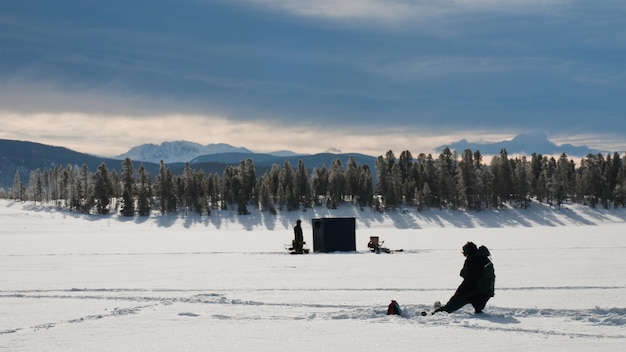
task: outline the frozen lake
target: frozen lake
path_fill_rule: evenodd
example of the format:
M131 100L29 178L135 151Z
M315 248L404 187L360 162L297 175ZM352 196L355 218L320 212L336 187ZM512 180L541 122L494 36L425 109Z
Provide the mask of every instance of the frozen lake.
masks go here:
M574 206L556 211L536 204L526 212L513 209L496 212L471 213L434 211L421 214L412 212L383 215L348 207L335 211L331 215L357 217L357 253L288 255L283 245L291 240L294 221L301 217L307 243L311 244L310 218L331 216L327 209L274 215L256 214L246 217L217 213L208 218L158 217L127 219L116 216L86 216L0 200L0 350L15 351L282 351L413 351L417 349L480 351L496 348L511 351L622 351L626 341L626 210L595 210ZM460 247L469 240L489 246L496 269L496 295L487 305L486 314L475 316L470 306L454 313L423 317L419 313L438 299L445 303L462 279L457 275L463 263ZM388 247L405 251L391 254L372 254L366 247L369 236L379 235ZM390 299L396 299L403 309L403 317L384 315Z

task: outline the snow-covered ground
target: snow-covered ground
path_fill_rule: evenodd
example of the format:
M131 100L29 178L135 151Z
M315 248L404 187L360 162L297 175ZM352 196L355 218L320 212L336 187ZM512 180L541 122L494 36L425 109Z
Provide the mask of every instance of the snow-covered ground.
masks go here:
M557 210L534 203L530 209L474 212L432 211L417 214L413 209L384 214L344 207L331 213L326 208L272 215L255 212L248 216L215 212L211 217L154 217L129 219L118 216L87 216L0 199L0 351L382 351L623 351L626 341L626 210L595 210L573 205ZM458 275L463 262L461 247L468 240L490 247L497 274L496 295L488 304L485 315L474 315L470 306L450 315L420 316L438 299L445 303L462 279ZM357 253L288 255L283 245L290 242L296 218L302 218L307 244L312 245L311 219L332 216L353 216L357 218ZM391 254L370 254L366 245L370 236L379 235L387 247L405 251ZM400 302L404 317L384 315L390 299Z

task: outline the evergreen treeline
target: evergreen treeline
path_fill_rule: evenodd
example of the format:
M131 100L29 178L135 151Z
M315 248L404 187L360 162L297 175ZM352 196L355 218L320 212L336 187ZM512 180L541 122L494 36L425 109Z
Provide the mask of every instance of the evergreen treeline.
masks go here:
M253 206L274 214L279 209L290 211L321 205L333 208L345 202L382 211L405 206L415 206L418 211L436 208L475 210L501 207L508 203L520 207L528 207L532 198L558 207L566 201L607 208L626 206L626 172L623 158L616 153L612 155L587 155L578 166L564 154L557 159L539 154L510 158L504 149L486 165L479 151L464 150L461 156L447 148L436 159L430 154L419 154L415 159L409 151L403 151L397 158L391 150L376 159L377 184L373 184L372 172L368 165L358 164L352 156L344 166L338 158L329 167L321 166L309 172L301 160L295 168L287 161L282 165L275 165L262 175L257 175L252 159L242 160L239 165L226 167L222 175L194 170L188 162L181 175L173 175L167 166L161 161L159 172L153 178L141 164L137 170L129 158L122 161L120 175L114 170L110 173L103 162L94 173L85 166L71 166L32 171L26 187L17 173L9 197L15 199L46 203L85 213L107 214L113 209L127 216L148 216L154 208L162 214L192 211L209 216L214 209L236 209L239 215L249 214L248 207Z

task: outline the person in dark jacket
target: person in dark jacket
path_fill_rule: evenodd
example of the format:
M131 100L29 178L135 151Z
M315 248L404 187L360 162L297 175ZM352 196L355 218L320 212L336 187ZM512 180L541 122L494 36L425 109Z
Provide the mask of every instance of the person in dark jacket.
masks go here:
M495 272L493 264L489 258L490 254L488 249L484 246L477 247L473 242L469 242L463 246L463 253L466 258L460 276L464 279L457 289L455 293L445 305L435 310L433 313L445 311L451 313L461 308L467 304L472 304L476 313L481 313L489 299L494 296Z
M294 228L294 235L293 248L295 252L295 253L302 254L303 252L304 239L303 238L303 233L301 225L301 220L297 220L296 226Z

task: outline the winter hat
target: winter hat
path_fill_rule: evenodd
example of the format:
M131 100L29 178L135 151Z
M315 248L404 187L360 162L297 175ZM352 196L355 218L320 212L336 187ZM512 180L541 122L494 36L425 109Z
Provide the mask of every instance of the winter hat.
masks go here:
M477 246L472 242L468 242L462 247L463 249L463 253L469 255L470 255L476 252L477 250Z

